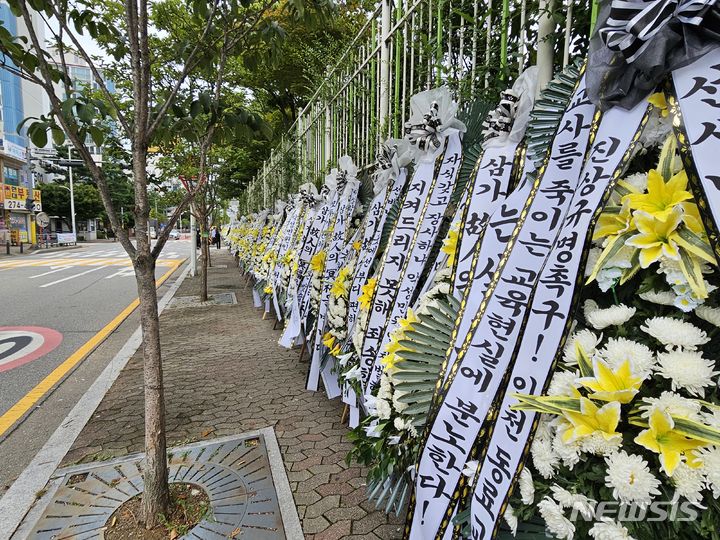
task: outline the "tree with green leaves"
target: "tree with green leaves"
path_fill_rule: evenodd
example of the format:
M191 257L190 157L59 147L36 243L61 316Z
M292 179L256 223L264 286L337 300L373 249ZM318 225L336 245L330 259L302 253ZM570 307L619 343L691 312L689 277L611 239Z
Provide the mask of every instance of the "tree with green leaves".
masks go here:
M1 67L39 86L49 99L50 113L29 121L26 133L37 146L46 146L49 132L56 144L63 144L67 138L88 170L98 190L113 230L132 261L139 295L144 359L145 443L143 517L146 528L156 527L169 504L162 362L155 276L156 261L166 242L171 228L184 208L203 184L205 177L201 169L196 188L185 196L153 247L148 236L150 207L148 193L148 150L160 141L170 139L176 119L192 113L193 108L210 109L204 99L186 101L177 99L186 89L189 78L199 71L226 61L236 48L261 36L281 34L281 29L270 15L280 4L275 0L162 0L151 5L147 0L107 0L101 3L90 0L8 0L9 7L28 29L28 39L16 39L5 26L0 26L0 52L13 62L3 62ZM120 212L113 201L107 169L94 161L88 140L100 147L114 129L129 149L129 165L133 182L134 216L137 235L134 243L120 221ZM186 34L166 34L156 30L150 18L169 3L182 6L193 31ZM71 52L83 59L92 71L93 87L73 80L66 58ZM295 16L307 15L304 0L293 0L283 6ZM173 53L172 57L156 54L155 44L161 42ZM103 53L101 60L86 45L89 40ZM109 75L117 84L115 92L107 82Z

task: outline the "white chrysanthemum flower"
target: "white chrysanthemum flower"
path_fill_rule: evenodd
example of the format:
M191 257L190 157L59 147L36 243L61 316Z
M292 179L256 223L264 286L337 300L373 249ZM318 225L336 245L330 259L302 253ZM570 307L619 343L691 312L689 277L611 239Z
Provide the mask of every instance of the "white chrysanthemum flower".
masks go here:
M578 512L587 520L591 519L595 512L596 501L580 494L575 494L571 493L557 484L550 487L555 499L563 509L566 508L572 508Z
M503 515L503 517L511 531L512 535L516 537L518 524L518 519L515 515L512 506L508 504Z
M409 404L399 401L400 398L409 393L408 391L402 391L395 389L392 400L394 409L398 412L401 412L407 408Z
M673 291L661 291L651 290L637 295L642 299L646 301L660 305L673 306L675 302L676 296Z
M693 453L702 466L702 473L705 475L707 487L712 489L714 499L720 498L720 446L712 446L695 450Z
M595 432L578 440L582 452L588 453L601 456L608 456L616 452L622 446L622 438L619 434L608 440L599 432Z
M539 438L535 437L531 446L531 453L533 460L533 464L538 472L543 478L548 479L552 478L555 474L555 469L559 464L559 457L554 453L551 440L547 438Z
M674 416L696 420L700 419L701 404L696 400L686 398L676 393L664 390L658 398L650 397L643 398L643 404L639 408L642 412L643 417L649 418L656 409Z
M416 436L416 431L410 420L404 420L400 417L396 417L393 423L394 427L399 431L408 431L412 436Z
M635 540L624 526L607 517L603 517L600 522L595 523L589 531L590 536L595 540Z
M558 431L552 441L553 452L558 455L564 465L572 470L576 464L580 462L581 445L581 441L577 440L570 442L563 441L562 437L562 433Z
M659 486L660 482L650 471L647 462L639 455L629 454L624 451L619 451L605 458L607 466L605 481L607 487L612 488L615 499L626 504L635 503L644 508L652 502L654 496L660 495Z
M579 376L576 372L560 370L555 372L548 388L547 395L552 396L569 396L573 395L573 389L578 388L579 384L575 382Z
M625 182L633 186L639 193L643 193L647 188L648 181L647 180L648 175L644 172L639 172L627 176L624 179Z
M610 308L600 309L595 301L591 300L587 300L584 305L584 315L586 320L591 326L597 330L602 330L609 326L618 326L623 324L630 320L636 312L636 308L626 306L622 304L609 307Z
M479 467L479 461L475 460L471 460L466 463L461 473L466 477L470 479L474 479Z
M519 481L519 485L522 503L528 505L533 504L535 491L532 475L527 467L526 467L521 470Z
M700 352L681 350L676 350L658 354L658 366L654 369L663 377L670 380L673 390L682 389L694 396L704 397L704 388L715 385L714 377L720 372L714 371L715 364L714 360L704 359Z
M655 363L655 357L653 351L643 344L624 338L610 338L603 349L601 351L601 355L613 370L618 369L625 361L629 361L632 374L637 377L645 378L651 374Z
M564 349L564 362L568 364L574 365L578 364L578 358L575 346L578 342L587 356L592 357L595 353L597 347L603 336L599 337L589 329L584 329L572 335L572 336L567 342Z
M389 400L392 398L392 386L388 377L384 372L381 377L377 395L378 399Z
M701 416L703 422L710 426L716 428L720 428L720 408L714 407L716 408L712 408L711 412L703 413Z
M667 347L681 347L693 350L709 341L705 332L690 323L667 317L654 317L646 320L641 330L653 337Z
M590 276L603 250L596 247L592 247L588 252L585 270L584 275L586 278Z
M376 402L377 417L382 420L385 420L390 418L392 411L391 406L389 402L383 399L377 399Z
M562 508L549 497L545 497L537 506L540 513L546 525L547 531L558 539L565 540L572 540L575 533L575 527L572 522L565 517L563 513Z
M705 479L701 469L691 467L684 463L680 463L674 471L672 477L672 482L676 489L676 494L699 506L703 498L702 493L705 483Z
M720 308L714 308L707 306L703 305L699 306L695 309L695 314L701 319L717 327L720 327Z

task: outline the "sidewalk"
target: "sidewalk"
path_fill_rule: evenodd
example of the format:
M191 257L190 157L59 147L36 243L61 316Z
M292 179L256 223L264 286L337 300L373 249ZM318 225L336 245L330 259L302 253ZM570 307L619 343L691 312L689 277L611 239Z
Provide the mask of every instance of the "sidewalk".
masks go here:
M213 267L209 275L209 293L236 292L238 304L168 309L161 316L167 416L168 445L174 446L200 440L233 435L268 426L274 426L306 538L317 540L340 539L390 539L402 537L402 518L389 518L366 500L365 471L357 466L347 467L345 458L352 445L347 440L348 428L340 422L342 406L338 400L329 401L323 392L313 393L304 390L308 362L298 362L298 350L289 351L276 345L281 329L272 331L273 319L261 320L261 311L253 308L250 289L246 289L232 258L225 250L212 250ZM106 459L143 450L142 354L138 352L117 379L63 461L63 465ZM199 294L200 277L185 279L175 298Z

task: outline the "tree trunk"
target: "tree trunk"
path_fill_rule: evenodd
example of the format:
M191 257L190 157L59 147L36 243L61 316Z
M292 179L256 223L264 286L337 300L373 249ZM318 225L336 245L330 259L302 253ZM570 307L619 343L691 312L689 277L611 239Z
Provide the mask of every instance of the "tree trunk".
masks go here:
M160 524L159 515L167 514L169 499L165 422L165 413L162 362L160 342L160 331L155 280L155 262L149 253L138 253L135 263L135 270L140 302L140 309L144 359L145 439L145 451L143 509L145 526L149 529Z

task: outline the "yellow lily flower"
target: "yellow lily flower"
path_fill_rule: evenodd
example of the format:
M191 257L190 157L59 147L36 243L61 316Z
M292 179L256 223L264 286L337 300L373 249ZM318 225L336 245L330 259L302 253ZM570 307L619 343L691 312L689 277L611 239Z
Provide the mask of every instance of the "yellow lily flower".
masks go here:
M626 244L640 249L640 263L642 268L647 268L653 263L657 261L664 255L671 259L677 260L680 256L678 249L679 236L676 230L682 219L682 212L674 211L663 221L648 213L640 211L634 215L635 225L640 234L635 235L628 239Z
M697 204L693 202L688 201L680 204L683 210L682 220L689 230L696 234L704 236L706 234L699 212Z
M331 292L334 298L346 297L349 291L348 288L348 279L350 272L350 267L343 267L339 272L332 285Z
M686 190L688 182L686 171L682 170L673 176L666 183L659 171L653 169L648 172L648 189L647 193L638 194L632 193L623 197L623 202L628 201L631 209L645 212L664 222L671 216L674 207L684 201L692 199L692 194Z
M330 332L326 332L322 338L322 342L326 347L331 348L333 347L335 340L335 338Z
M455 261L458 244L458 240L459 234L458 228L454 225L449 231L446 238L443 241L443 245L441 251L448 254L447 265L448 267L452 267Z
M634 228L629 202L624 201L618 212L603 212L599 218L593 234L593 240L597 240L608 236L612 236L624 233Z
M341 346L338 342L335 347L330 350L330 354L335 357L337 357L341 352Z
M411 331L415 329L411 325L420 321L419 320L411 308L408 308L408 312L406 318L399 320L399 324L402 329L403 333L407 331Z
M571 425L562 435L564 442L570 442L593 434L598 432L607 440L622 436L616 431L620 419L621 405L617 401L608 403L600 408L588 398L580 398L581 412L563 411L563 416L569 421Z
M611 402L616 401L622 404L626 404L632 401L632 400L638 392L643 380L638 377L633 377L631 372L630 361L626 360L614 371L605 361L598 359L593 359L593 365L594 377L584 377L577 380L581 385L593 392L588 398Z
M319 273L323 272L325 266L326 256L326 252L322 250L311 257L310 266L311 270L315 273Z
M362 309L366 311L369 310L377 283L377 278L370 278L361 288L361 294L358 299L359 304Z
M649 419L649 428L643 431L635 438L635 442L651 451L660 454L660 461L663 471L671 477L675 470L680 463L685 452L708 444L703 442L693 440L673 431L674 422L671 416L665 412L656 408L652 413Z
M665 96L663 92L657 92L648 97L648 102L650 103L660 110L660 113L663 118L667 117L669 113L667 102Z

